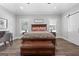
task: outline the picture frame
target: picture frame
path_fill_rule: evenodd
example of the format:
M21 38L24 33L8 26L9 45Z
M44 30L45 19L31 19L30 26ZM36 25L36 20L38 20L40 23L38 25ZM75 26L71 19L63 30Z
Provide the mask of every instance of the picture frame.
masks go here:
M34 23L44 23L44 19L34 19Z
M8 20L4 18L0 18L0 29L7 29L8 25Z

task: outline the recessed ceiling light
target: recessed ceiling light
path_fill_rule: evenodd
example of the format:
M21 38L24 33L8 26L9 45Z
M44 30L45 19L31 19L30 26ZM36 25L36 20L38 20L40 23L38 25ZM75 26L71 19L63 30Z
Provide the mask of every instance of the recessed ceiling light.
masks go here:
M27 3L25 4L29 4L31 3Z
M46 4L50 4L52 3L48 3Z
M20 9L23 10L23 8L24 7L20 6Z
M53 8L56 9L56 7Z

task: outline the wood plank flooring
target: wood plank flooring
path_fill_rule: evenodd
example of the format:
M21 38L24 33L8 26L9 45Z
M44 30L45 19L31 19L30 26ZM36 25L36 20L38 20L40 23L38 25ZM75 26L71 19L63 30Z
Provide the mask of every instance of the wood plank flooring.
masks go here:
M56 45L57 43L56 48L56 55L69 56L79 56L79 46L76 45L65 40L61 38L57 38L56 41Z
M78 46L67 41L61 38L57 38L56 41L56 52L55 50L56 56L79 56L79 46ZM20 56L20 52L21 40L17 39L19 40L15 40L12 46L7 45L7 47L3 46L0 46L0 56Z

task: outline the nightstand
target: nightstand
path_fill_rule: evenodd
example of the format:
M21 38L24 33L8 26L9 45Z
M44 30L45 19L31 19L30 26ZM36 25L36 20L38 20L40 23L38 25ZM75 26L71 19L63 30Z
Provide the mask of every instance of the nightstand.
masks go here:
M56 32L50 32L55 36L56 36Z

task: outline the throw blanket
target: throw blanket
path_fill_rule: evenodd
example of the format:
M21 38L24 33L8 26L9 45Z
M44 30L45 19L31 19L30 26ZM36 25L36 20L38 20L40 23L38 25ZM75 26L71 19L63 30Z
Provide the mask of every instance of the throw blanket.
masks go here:
M50 39L55 38L53 34L48 32L43 31L45 32L42 31L36 32L37 31L33 32L29 32L24 34L22 38L26 38L31 39L36 38L45 39L43 38L47 39Z

